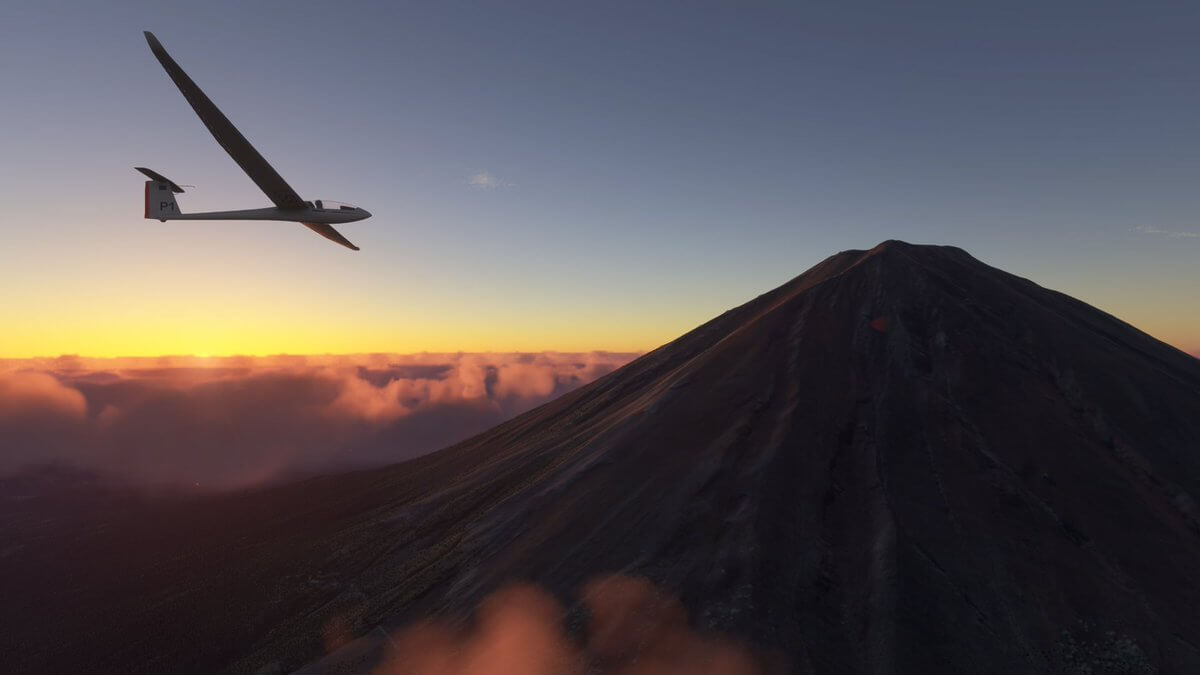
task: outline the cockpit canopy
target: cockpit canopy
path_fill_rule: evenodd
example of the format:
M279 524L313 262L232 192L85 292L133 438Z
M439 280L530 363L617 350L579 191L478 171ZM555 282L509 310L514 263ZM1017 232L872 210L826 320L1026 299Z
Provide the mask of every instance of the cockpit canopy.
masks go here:
M348 204L331 200L321 200L319 199L314 202L308 202L309 207L319 210L329 211L350 210L358 210L358 207Z

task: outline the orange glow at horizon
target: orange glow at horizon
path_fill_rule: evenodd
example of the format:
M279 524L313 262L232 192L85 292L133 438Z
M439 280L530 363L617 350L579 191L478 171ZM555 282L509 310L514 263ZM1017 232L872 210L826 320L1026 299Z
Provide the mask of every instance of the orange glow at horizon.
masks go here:
M278 317L239 317L235 320L206 320L201 312L191 316L142 317L125 321L91 321L79 316L52 321L4 321L6 330L0 340L0 360L53 357L66 354L100 358L185 355L214 357L324 354L495 352L643 352L654 348L695 327L684 320L672 325L637 326L633 320L590 323L584 331L574 319L537 319L535 332L515 321L497 322L484 326L454 320L437 323L406 322L382 319L370 325L361 320L341 322L327 319L313 323Z
M558 352L647 352L676 338L710 318L658 317L651 322L632 317L594 317L585 323L577 316L527 319L487 317L475 322L447 316L438 321L401 321L393 317L370 321L347 316L310 322L282 316L252 316L252 312L226 309L208 314L193 307L186 313L125 316L104 321L81 315L66 317L0 318L5 330L0 339L0 359L46 358L67 355L101 358L181 356L206 357L388 353L399 354L475 352L509 353ZM1164 315L1143 306L1117 317L1184 352L1200 357L1200 318Z
M519 289L510 278L491 285L479 282L438 285L435 277L385 282L350 264L325 274L343 276L336 285L329 279L309 276L299 281L271 267L284 264L267 260L206 258L197 263L182 252L159 258L140 258L126 266L106 267L102 250L85 266L61 277L41 275L37 285L8 286L16 290L0 300L0 359L52 357L67 354L94 357L193 355L230 356L234 355L497 352L645 352L665 344L773 285L769 282L738 287L716 280L704 287L666 281L644 290L626 284L622 277L598 279L585 287L548 284ZM1053 279L1050 284L1186 352L1200 355L1200 314L1180 310L1172 294L1151 295L1117 283L1086 284ZM37 256L31 255L4 272L33 274ZM288 261L294 269L308 261Z

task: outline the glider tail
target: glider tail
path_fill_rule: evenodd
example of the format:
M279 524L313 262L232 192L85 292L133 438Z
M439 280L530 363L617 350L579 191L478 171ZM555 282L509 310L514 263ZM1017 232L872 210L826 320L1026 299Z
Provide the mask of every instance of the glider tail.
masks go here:
M173 192L168 184L154 181L145 181L145 210L144 217L148 219L157 219L164 222L169 219L179 216L181 212L178 206Z
M143 167L134 167L150 179L145 184L145 210L144 217L148 219L154 218L163 221L181 214L173 194L185 192L182 188L169 179L154 171Z

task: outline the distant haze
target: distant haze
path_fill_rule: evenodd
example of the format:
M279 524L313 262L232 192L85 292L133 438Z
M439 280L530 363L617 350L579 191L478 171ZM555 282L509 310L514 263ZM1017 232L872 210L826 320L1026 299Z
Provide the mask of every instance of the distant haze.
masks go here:
M590 353L582 354L539 353L535 354L436 354L202 359L195 357L15 360L0 362L0 474L49 463L89 469L119 481L206 489L252 485L313 471L367 466L403 460L452 444L601 376L631 360L633 354Z

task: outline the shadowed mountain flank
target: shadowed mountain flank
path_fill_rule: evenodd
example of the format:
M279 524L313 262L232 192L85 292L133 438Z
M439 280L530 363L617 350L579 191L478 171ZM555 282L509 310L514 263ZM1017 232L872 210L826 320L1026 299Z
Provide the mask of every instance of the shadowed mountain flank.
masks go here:
M71 611L65 590L52 609L33 607L18 588L4 612L33 668L88 663L101 670L289 670L345 643L327 640L332 625L353 642L308 670L369 669L386 647L388 633L425 616L466 616L487 596L511 581L532 582L565 603L567 635L586 633L588 614L573 599L593 578L614 574L644 578L678 599L696 630L731 636L757 649L771 667L800 673L1200 671L1200 400L1200 362L1077 300L983 264L960 249L888 241L870 250L837 253L806 273L574 392L439 453L383 469L324 477L263 491L171 501L152 510L117 506L105 541L88 525L70 525L73 559L101 558L88 577L94 602L107 602L106 620L62 651L46 643L78 628L69 619L48 630L47 611ZM19 544L46 559L36 574L70 576L73 562L50 555L54 540L19 531ZM0 559L6 585L34 575L10 555ZM154 637L114 646L122 634L151 628ZM124 545L134 559L103 563Z

